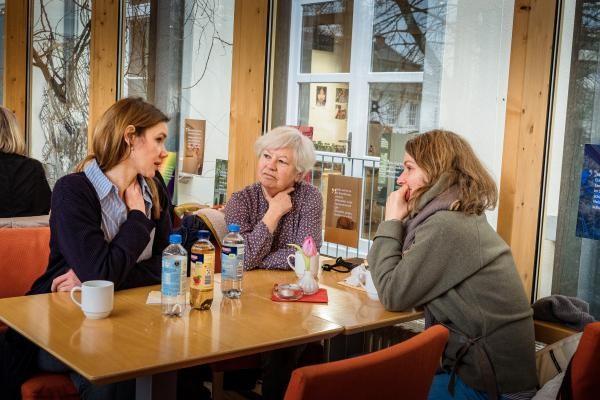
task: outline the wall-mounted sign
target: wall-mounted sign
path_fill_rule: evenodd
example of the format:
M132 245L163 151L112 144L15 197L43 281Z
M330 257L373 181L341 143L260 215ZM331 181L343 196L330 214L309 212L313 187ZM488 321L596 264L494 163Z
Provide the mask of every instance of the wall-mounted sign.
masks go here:
M360 222L360 209L362 193L362 178L351 177L338 175L329 175L328 179L325 220L325 241L336 243L356 248L358 247Z
M184 150L182 166L182 172L201 175L202 171L204 155L206 120L189 119L185 119L184 132Z
M600 240L600 145L594 144L586 144L584 148L584 156L582 170L578 213L577 217L576 234L579 237Z

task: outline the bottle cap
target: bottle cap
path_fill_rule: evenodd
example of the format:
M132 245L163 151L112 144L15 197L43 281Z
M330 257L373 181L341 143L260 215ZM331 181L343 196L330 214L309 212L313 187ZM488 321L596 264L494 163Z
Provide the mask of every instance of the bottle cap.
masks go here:
M182 239L181 235L177 234L172 234L169 236L169 240L170 244L181 244L182 240Z
M197 238L199 239L203 239L208 240L210 237L210 232L207 230L200 230L198 231L197 232Z
M240 230L240 226L237 224L233 224L233 223L228 225L228 230L231 232L239 232Z

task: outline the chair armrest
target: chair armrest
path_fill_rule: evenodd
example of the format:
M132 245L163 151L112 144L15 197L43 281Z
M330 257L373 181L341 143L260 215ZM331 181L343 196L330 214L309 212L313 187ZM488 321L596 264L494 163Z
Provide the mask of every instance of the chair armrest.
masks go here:
M535 337L536 341L542 342L548 344L556 342L564 338L572 335L578 333L578 332L561 324L555 323L539 320L534 320Z

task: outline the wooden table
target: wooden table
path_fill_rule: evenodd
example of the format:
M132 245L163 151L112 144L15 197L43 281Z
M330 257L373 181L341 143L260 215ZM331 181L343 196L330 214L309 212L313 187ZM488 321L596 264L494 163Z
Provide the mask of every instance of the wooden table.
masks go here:
M380 302L369 299L366 293L336 284L348 274L320 271L319 285L328 289L329 304L295 302L274 302L270 300L273 283L296 282L295 272L258 270L244 273L242 298L238 300L223 299L220 290L220 275L216 275L214 302L210 311L187 310L182 318L161 316L159 305L146 305L147 294L152 290L159 290L159 285L116 292L114 310L110 317L102 320L88 320L70 298L68 292L0 299L0 319L92 382L103 384L137 377L136 398L152 397L152 389L161 377L171 379L177 369L310 342L329 339L341 333L348 335L419 318L421 313L413 310L399 313L386 311Z
M70 300L69 293L57 293L0 299L0 319L92 382L102 384L138 377L136 398L151 398L152 376L182 368L329 338L342 332L343 328L339 325L312 315L310 309L302 310L286 308L268 299L244 294L241 300L222 299L220 285L216 283L214 303L210 311L187 310L182 318L162 316L159 305L146 305L146 299L150 290L159 290L159 285L116 292L114 310L110 317L102 320L87 320L77 306Z
M305 312L309 308L310 314L334 323L343 326L343 333L347 335L414 320L423 317L422 311L410 310L402 312L394 312L386 311L382 304L378 301L370 299L364 291L338 284L350 274L331 271L320 271L318 276L319 286L327 289L329 304L317 303L291 302L279 303L284 309L292 309L298 312ZM243 283L244 296L248 295L270 300L274 283L295 283L298 279L293 271L264 270L245 272Z

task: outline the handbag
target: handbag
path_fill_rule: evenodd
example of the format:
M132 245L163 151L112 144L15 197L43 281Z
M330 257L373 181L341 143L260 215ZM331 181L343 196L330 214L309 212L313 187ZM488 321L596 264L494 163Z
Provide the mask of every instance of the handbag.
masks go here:
M579 343L582 334L581 332L567 337L549 345L536 352L536 367L539 387L540 387L560 373L565 371Z

